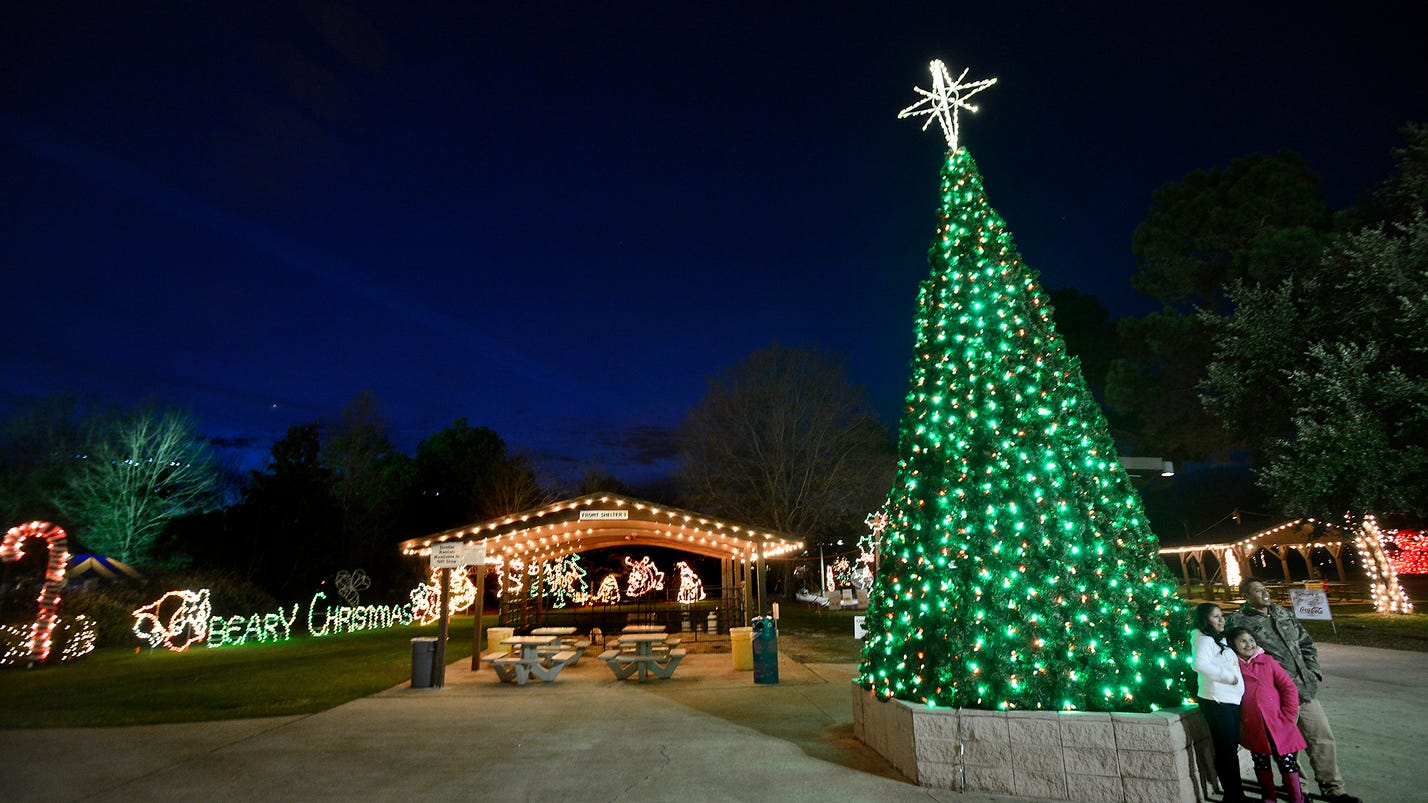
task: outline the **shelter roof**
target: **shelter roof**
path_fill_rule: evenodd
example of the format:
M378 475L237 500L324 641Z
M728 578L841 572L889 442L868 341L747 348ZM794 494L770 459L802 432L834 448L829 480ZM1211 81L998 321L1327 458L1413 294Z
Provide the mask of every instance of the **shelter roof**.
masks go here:
M566 555L607 547L634 545L664 547L717 558L754 560L762 544L765 558L785 556L803 549L804 544L785 535L729 522L708 515L612 493L595 493L401 542L402 554L412 556L430 556L432 544L443 542L485 543L487 557L519 558L528 563L558 559Z
M1340 527L1310 518L1298 518L1255 530L1246 535L1236 535L1229 531L1217 532L1215 527L1201 534L1200 543L1162 547L1160 554L1198 553L1208 550L1239 549L1242 554L1252 553L1261 548L1280 546L1305 546L1328 547L1352 542L1356 536Z

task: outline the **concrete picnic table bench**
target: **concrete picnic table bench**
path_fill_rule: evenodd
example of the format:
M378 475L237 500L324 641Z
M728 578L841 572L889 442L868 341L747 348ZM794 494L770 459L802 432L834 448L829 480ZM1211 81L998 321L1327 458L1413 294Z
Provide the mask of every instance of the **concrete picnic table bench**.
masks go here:
M556 636L560 642L536 648L539 654L544 658L552 659L557 655L570 651L574 651L576 655L567 662L571 666L577 665L584 652L593 643L588 639L575 637L577 631L576 627L562 626L534 628L531 632L531 636Z
M670 648L679 641L677 637L670 637L663 633L627 633L621 635L614 647L601 654L600 658L605 661L617 679L625 679L636 673L640 682L644 682L651 672L661 679L669 679L688 651ZM664 647L657 651L656 646Z
M501 682L514 682L518 685L524 685L533 676L545 682L553 682L562 668L578 659L579 652L572 650L564 650L543 655L540 648L561 645L560 639L556 636L533 636L515 636L502 640L501 644L511 646L513 651L505 652L495 651L482 656L482 660L490 664Z

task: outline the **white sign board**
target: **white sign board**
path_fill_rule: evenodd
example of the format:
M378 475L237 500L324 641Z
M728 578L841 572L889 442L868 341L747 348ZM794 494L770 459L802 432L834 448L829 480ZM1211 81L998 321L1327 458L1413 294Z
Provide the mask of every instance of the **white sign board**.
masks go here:
M629 510L580 510L579 515L579 521L620 520L627 520L629 516Z
M865 625L866 616L853 616L854 634L855 640L860 640L866 637L867 633Z
M482 542L469 542L465 544L464 565L473 565L480 566L486 564L486 545L484 541Z
M460 568L464 565L463 560L465 556L465 544L461 542L444 542L431 545L431 569L453 569Z
M1306 620L1333 620L1325 590L1320 589L1296 589L1288 589L1292 606L1296 618Z

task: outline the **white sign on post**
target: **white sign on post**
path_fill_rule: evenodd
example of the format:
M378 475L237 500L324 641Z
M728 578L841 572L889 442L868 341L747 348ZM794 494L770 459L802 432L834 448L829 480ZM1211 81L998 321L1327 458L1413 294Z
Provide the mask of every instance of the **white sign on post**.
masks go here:
M469 542L465 544L464 565L471 565L480 566L486 564L486 546L485 542Z
M859 615L853 617L854 633L855 640L860 640L866 637L867 633L865 624L866 616Z
M1290 599L1296 618L1307 620L1322 620L1331 621L1332 617L1326 592L1322 589L1302 588L1289 589Z
M432 545L431 552L431 569L453 569L460 568L464 565L462 561L465 556L465 545L460 542L443 542Z

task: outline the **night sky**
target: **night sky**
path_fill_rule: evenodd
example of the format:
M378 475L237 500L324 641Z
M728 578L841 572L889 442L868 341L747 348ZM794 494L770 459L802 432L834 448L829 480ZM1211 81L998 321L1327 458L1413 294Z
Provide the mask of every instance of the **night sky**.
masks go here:
M1240 4L1115 14L1011 3L859 4L702 4L9 3L0 18L0 255L8 320L0 345L0 409L22 398L66 390L126 403L152 398L191 408L204 429L256 465L290 425L334 417L359 390L372 389L403 449L463 416L536 458L548 476L575 476L592 464L636 482L669 468L673 431L713 375L774 340L839 352L888 424L894 426L907 375L916 284L925 276L944 144L938 129L895 117L928 83L931 57L1000 82L975 98L982 112L963 116L962 135L1024 257L1049 286L1094 294L1117 315L1149 312L1151 303L1131 290L1130 236L1160 184L1248 153L1296 149L1325 177L1329 201L1345 207L1387 174L1403 122L1428 120L1428 64L1420 26L1360 3L1304 18L1303 3L1265 11Z

